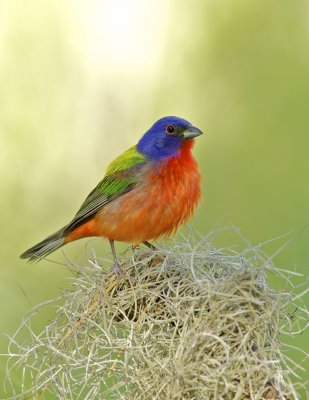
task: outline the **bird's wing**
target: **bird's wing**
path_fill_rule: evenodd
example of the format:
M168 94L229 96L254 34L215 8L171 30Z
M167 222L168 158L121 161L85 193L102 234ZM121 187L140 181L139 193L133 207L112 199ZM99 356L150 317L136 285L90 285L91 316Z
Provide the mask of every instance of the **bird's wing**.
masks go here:
M136 146L133 146L118 157L111 163L107 169L105 177L99 183L92 191L85 200L77 213L71 222L64 228L64 233L68 233L89 220L104 206L116 198L131 190L136 184L138 180L140 171L147 161L143 155L137 151Z

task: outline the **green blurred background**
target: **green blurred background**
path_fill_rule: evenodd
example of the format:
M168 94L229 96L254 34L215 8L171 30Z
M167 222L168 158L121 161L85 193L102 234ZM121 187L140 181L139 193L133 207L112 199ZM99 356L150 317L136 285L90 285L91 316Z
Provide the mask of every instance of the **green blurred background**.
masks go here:
M8 0L0 2L0 130L1 211L0 331L12 334L31 307L58 294L70 275L65 267L46 261L31 266L18 258L21 252L68 222L89 192L103 175L105 168L114 157L136 142L154 121L165 114L185 117L208 134L197 140L195 150L204 178L204 195L202 204L191 225L201 233L207 233L216 226L236 225L254 245L289 232L289 236L268 246L266 251L274 252L288 240L292 241L276 258L276 265L308 275L309 147L309 0L196 0L191 2L182 0L30 0L24 1ZM67 255L78 260L84 250L85 241L72 244L65 249ZM308 333L289 341L309 351ZM218 245L234 245L239 239L226 235L218 239ZM100 256L110 251L99 240L91 242ZM7 351L7 338L0 336L0 354ZM64 257L60 251L49 258L62 261ZM294 351L291 355L296 362L304 357ZM0 361L0 376L4 376L4 361ZM42 320L40 330L51 313Z

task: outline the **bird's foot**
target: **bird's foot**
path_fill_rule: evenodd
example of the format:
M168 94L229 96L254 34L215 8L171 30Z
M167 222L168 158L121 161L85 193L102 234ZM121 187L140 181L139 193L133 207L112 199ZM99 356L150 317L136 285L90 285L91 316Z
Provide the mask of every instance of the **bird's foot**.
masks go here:
M114 260L112 267L112 269L116 275L121 276L123 275L123 273L120 265L118 261Z
M128 278L124 272L123 271L118 261L114 260L112 267L112 269L116 276L119 277L126 279Z

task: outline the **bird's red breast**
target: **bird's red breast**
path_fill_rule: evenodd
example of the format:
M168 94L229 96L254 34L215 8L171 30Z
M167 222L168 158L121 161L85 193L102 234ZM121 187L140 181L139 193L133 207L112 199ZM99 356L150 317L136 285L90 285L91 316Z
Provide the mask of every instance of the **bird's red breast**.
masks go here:
M94 218L69 233L65 239L65 243L87 236L101 236L109 239L137 244L171 234L191 216L201 197L201 178L196 160L193 157L191 152L194 140L186 140L182 146L179 156L155 163L150 166L146 165L140 176L140 182L129 192L124 194L106 205L96 214Z

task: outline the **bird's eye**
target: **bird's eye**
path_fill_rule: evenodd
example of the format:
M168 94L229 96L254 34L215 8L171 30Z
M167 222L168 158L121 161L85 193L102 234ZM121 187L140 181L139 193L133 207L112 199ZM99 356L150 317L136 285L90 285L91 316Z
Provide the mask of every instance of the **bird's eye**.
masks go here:
M168 134L172 134L176 131L175 130L174 126L170 125L169 124L166 128L166 133Z

